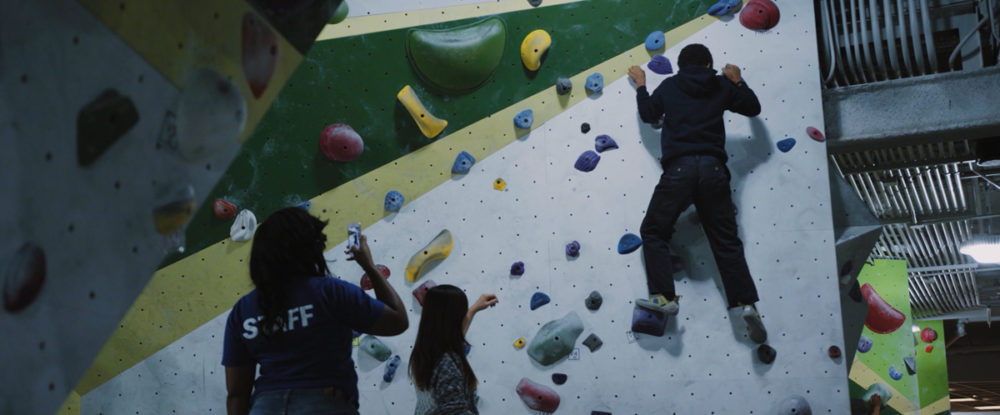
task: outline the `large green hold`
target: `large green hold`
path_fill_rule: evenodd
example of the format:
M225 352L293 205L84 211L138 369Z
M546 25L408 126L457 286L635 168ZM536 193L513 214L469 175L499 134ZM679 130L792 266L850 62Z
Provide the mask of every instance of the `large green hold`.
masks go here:
M475 23L442 30L416 29L409 31L407 45L408 57L421 78L433 86L445 92L459 93L471 91L485 83L498 67L503 56L506 43L506 26L500 18L494 17Z
M528 354L535 361L544 366L551 365L571 353L579 336L583 330L582 321L575 312L571 312L561 319L551 321L542 326L529 345Z
M359 349L364 351L379 361L387 361L392 354L391 349L377 338L367 334L361 338L359 345Z

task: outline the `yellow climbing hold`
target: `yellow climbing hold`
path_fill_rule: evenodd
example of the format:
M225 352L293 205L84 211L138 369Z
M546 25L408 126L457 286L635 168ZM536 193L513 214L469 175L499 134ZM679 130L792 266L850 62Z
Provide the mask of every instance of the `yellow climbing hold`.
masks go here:
M185 225L195 211L195 201L193 199L174 202L160 207L154 210L154 222L157 232L163 235L170 235Z
M521 58L524 65L528 70L536 71L540 68L542 57L549 48L551 44L551 36L544 30L539 29L529 33L524 39L521 45L520 52Z
M505 182L502 178L498 178L494 181L493 185L494 189L500 191L505 190L506 186Z
M429 138L435 137L441 133L448 124L446 120L440 119L431 114L425 107L409 85L405 85L397 94L397 98L408 111L424 135Z
M408 281L415 282L421 275L422 269L429 263L435 260L443 260L449 256L453 247L453 240L452 235L449 230L445 229L440 232L434 239L411 257L406 267L405 274Z
M513 344L516 349L520 349L524 347L526 342L524 338L522 337L520 338L518 338Z

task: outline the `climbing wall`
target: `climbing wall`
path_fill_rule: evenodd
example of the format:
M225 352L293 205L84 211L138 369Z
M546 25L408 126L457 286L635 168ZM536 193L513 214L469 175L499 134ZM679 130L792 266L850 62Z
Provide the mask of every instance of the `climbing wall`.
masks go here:
M389 280L408 305L413 327L401 336L382 338L405 361L392 384L382 381L383 365L364 353L356 353L362 412L394 414L412 411L416 395L405 373L421 307L408 293L417 285L402 278L406 261L444 228L456 237L452 254L421 277L462 287L473 301L480 293L497 293L501 303L477 316L467 336L472 345L469 359L479 378L480 413L522 412L528 410L513 390L522 376L555 389L562 401L557 413L585 413L592 410L622 413L772 413L783 400L795 394L806 399L816 413L848 413L848 388L843 358L831 358L827 349L843 342L825 147L805 134L806 127L822 125L812 4L782 2L782 21L773 31L748 31L734 20L702 17L669 33L665 55L675 63L680 47L691 42L704 43L714 52L716 64L737 63L763 103L763 114L752 119L729 114L726 118L734 200L751 270L761 296L759 307L778 358L770 365L760 362L738 314L725 308L726 301L710 250L692 211L681 216L674 244L686 267L676 277L682 312L670 322L663 338L629 332L634 299L647 294L640 252L620 256L615 249L621 234L638 231L649 196L659 176L659 132L639 121L634 106L634 89L623 75L629 64L646 62L650 55L640 46L573 74L573 96L559 99L551 88L532 95L325 194L313 198L312 213L331 220L329 234L341 236L344 222L362 220L377 262L393 270ZM220 412L224 409L221 340L226 308L213 318L83 395L83 413L157 413ZM580 316L584 329L571 355L545 368L512 345L520 336L530 340L544 323L572 312ZM579 154L593 147L597 134L611 135L621 148L604 152L595 170L586 174L572 168ZM343 243L328 250L335 276L357 283L362 271L342 257ZM450 175L451 160L463 149L480 159L468 174ZM393 188L409 199L398 213L381 212L382 197ZM244 271L218 272L218 279L230 279L237 295L251 289ZM535 110L535 123L528 132L514 129L512 116L527 107ZM596 70L607 80L603 93L585 94L582 80ZM584 308L584 300L593 289L604 295L604 305L596 312ZM245 259L246 246L228 244L200 252L224 252ZM530 311L529 298L539 290L551 297L551 303ZM580 342L592 332L604 340L601 348L591 351ZM563 247L574 239L582 245L579 259L567 258ZM775 143L792 136L798 141L789 152L779 151ZM510 275L511 263L523 261L526 271L522 276ZM556 386L550 378L554 372L568 375L567 383ZM650 85L664 79L647 71ZM433 110L456 111L436 102ZM506 184L502 191L493 187L498 178ZM581 133L583 122L590 123L590 132Z
M918 371L919 400L922 414L934 415L949 413L950 407L947 366L943 320L931 320L927 321L917 321L917 327L921 330L917 333L918 343L915 347L916 360Z

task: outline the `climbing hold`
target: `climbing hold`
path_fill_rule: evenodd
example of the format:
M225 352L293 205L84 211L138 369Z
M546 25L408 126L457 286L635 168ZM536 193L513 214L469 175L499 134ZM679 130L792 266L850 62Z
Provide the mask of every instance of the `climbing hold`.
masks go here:
M925 353L930 353L933 351L934 347L933 345L927 345L925 348Z
M776 357L776 350L772 347L766 344L762 344L757 348L757 353L758 359L762 362L766 364L772 364Z
M565 374L561 373L553 373L552 375L552 379L553 383L557 385L561 385L565 383L569 377Z
M423 306L425 296L428 291L438 285L432 280L425 280L422 284L417 287L412 291L412 295L415 297L420 305Z
M645 48L650 51L658 50L663 48L665 44L665 37L664 32L660 31L654 31L649 34L645 40Z
M621 237L617 249L619 254L627 254L633 252L639 248L642 244L642 240L639 236L632 233L627 233Z
M765 31L774 27L780 19L780 12L776 4L770 0L749 0L745 6L739 16L740 23L745 27L751 30L761 31Z
M607 135L603 135L596 136L595 143L595 148L598 153L601 153L610 149L618 149L619 147L614 139Z
M227 220L232 219L236 217L237 210L236 206L222 199L218 198L214 200L213 209L215 216L221 219Z
M934 329L928 327L921 330L920 336L921 340L927 343L932 343L937 339L938 335Z
M585 134L589 132L591 128L590 124L585 122L581 124L581 131L584 135Z
M505 50L507 33L504 21L496 16L475 23L444 29L411 29L407 36L407 54L415 70L421 78L433 86L446 92L459 93L471 91L481 86L489 79L499 66Z
M389 190L391 191L386 192L384 205L385 209L391 212L398 212L399 208L403 207L403 202L406 201L402 194L394 190Z
M841 355L841 351L839 347L835 345L831 345L828 349L828 356L833 359L838 359Z
M635 333L643 333L658 337L663 335L666 327L668 316L663 312L651 310L635 305L633 311L631 331Z
M530 309L534 310L550 302L550 297L542 292L535 292L532 296L530 302Z
M742 7L742 0L720 0L708 9L708 14L714 16L724 16L734 12L738 10Z
M428 111L410 86L406 84L397 94L397 98L407 110L418 126L424 136L431 138L436 137L444 130L448 123L447 121L436 117Z
M578 241L573 241L566 245L565 250L566 255L569 257L575 258L579 256L581 246Z
M454 174L463 174L469 172L472 166L475 164L476 160L471 154L465 151L461 151L457 156L453 164L451 171Z
M384 370L383 379L386 382L392 382L395 374L400 364L401 359L399 355L394 355L392 359L388 361Z
M217 72L209 69L200 69L185 84L178 103L176 119L176 130L165 144L171 148L176 149L181 158L187 161L198 161L207 159L228 147L239 143L238 138L244 127L248 111L244 97L235 83Z
M530 128L534 121L533 117L533 113L531 109L526 109L518 113L514 118L514 123L516 127L522 129L526 129Z
M307 212L311 209L311 201L307 200L307 201L302 202L295 206Z
M796 140L793 138L787 138L777 142L777 148L782 152L786 153L792 149L796 145Z
M236 242L243 242L248 241L252 238L257 226L257 221L255 216L250 210L244 209L237 215L234 222L231 226L230 233L231 239Z
M600 308L603 302L603 299L601 295L598 291L592 291L589 295L585 300L585 306L590 310L596 311Z
M543 385L538 384L526 378L522 378L517 385L516 392L527 406L532 410L549 413L555 412L559 406L560 402L560 396L553 390Z
M591 352L594 352L600 348L603 344L602 340L595 334L591 333L583 342L583 346L584 345L589 348Z
M880 397L883 403L889 402L893 396L891 391L887 385L881 382L877 382L872 384L866 389L865 393L862 398L864 402L868 402L874 394L878 394Z
M513 344L516 349L520 349L524 347L526 343L526 340L522 337L516 340Z
M506 189L506 182L501 178L496 178L493 183L493 187L495 190L502 191Z
M890 365L888 369L888 372L891 379L896 380L900 380L903 376L902 372L898 371L898 369L896 369L894 365Z
M558 95L564 95L570 93L573 87L572 82L569 78L559 77L556 82L555 87Z
M130 98L122 95L116 89L107 89L80 110L77 117L77 161L82 166L87 166L91 164L120 138L124 135L138 122L139 116L135 106Z
M859 339L857 349L860 353L866 353L872 348L873 344L873 340L863 335Z
M361 350L367 353L377 360L384 362L392 356L392 350L377 338L371 335L366 334L361 338L359 346Z
M531 6L536 7L540 6L542 2L542 0L528 0L528 2Z
M320 148L323 154L330 160L341 162L348 162L357 159L362 153L364 149L364 144L362 139L359 134L348 125L339 123L335 123L328 126L322 131L320 139Z
M29 306L35 300L42 289L46 278L46 258L42 248L31 242L25 242L10 256L2 275L3 281L3 305L6 312L14 313L22 310Z
M465 355L467 356L470 354L472 346L470 344L466 343L465 346Z
M673 69L670 60L666 57L662 55L654 55L648 63L647 65L648 69L657 74L664 75L673 73Z
M526 36L522 42L520 49L521 60L526 68L531 71L537 71L540 67L543 57L551 45L551 36L544 30L539 29L531 32Z
M811 415L811 408L807 401L802 396L794 395L788 398L787 398L780 403L778 413L780 415Z
M585 89L591 93L597 93L602 91L604 82L603 77L600 73L595 72L587 77L585 85Z
M510 269L510 273L511 275L520 276L524 274L525 270L525 266L523 262L521 261L517 261L512 264Z
M449 230L444 229L430 242L412 256L406 267L405 274L408 281L415 282L421 275L421 271L426 265L432 261L445 259L449 256L453 247L453 240L452 235Z
M909 375L913 375L916 374L916 363L915 356L907 356L903 358L904 364Z
M153 209L154 225L158 233L162 235L170 235L174 233L185 225L193 214L196 207L196 201L193 187L189 185L172 191L168 190L157 195L156 200L157 206Z
M329 21L329 24L336 24L341 22L345 20L349 13L349 8L347 0L343 0L334 12Z
M361 278L360 285L363 290L369 290L373 289L370 277L366 272ZM391 273L389 268L386 266L381 264L377 264L376 268L380 273L380 274L386 278L390 277Z
M820 142L824 142L825 141L825 137L822 132L815 128L810 126L811 127L807 127L806 131L808 135L816 141Z
M248 12L243 15L242 26L242 68L252 93L258 100L262 95L273 75L278 62L279 46L278 37L266 22L261 20L252 12Z
M868 312L865 321L865 325L871 330L876 333L883 334L888 334L898 329L905 322L906 318L904 314L894 308L887 302L881 298L869 283L866 283L860 288L868 304Z
M528 355L538 363L544 366L548 366L563 358L571 353L577 339L583 330L583 323L577 314L572 311L561 319L551 321L543 325L531 342L528 348Z
M594 170L600 160L600 156L593 151L589 150L581 154L578 158L574 165L577 170L584 172L589 172Z

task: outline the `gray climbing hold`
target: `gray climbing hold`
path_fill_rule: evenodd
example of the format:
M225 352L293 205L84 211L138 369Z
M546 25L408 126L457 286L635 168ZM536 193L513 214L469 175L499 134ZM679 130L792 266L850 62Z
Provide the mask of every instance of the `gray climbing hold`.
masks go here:
M587 77L585 87L585 89L591 93L597 93L602 91L604 84L604 80L602 74L595 72Z
M807 401L802 396L795 395L785 399L779 405L778 415L811 415L811 409Z
M916 374L916 361L914 356L907 356L903 358L903 360L906 368L909 375L913 375Z
M80 110L77 117L77 161L82 166L87 166L91 164L121 137L127 133L139 120L139 116L135 106L130 98L122 95L116 89L108 89L95 99Z
M570 93L573 87L572 82L569 78L559 77L557 80L555 85L557 93L560 95L564 95Z
M6 258L8 262L0 275L3 279L2 297L4 309L8 312L13 313L23 310L35 301L42 289L46 278L46 258L43 249L39 246L31 242L25 242L10 256Z
M514 123L516 127L522 129L526 129L530 128L533 123L533 111L530 109L525 109L516 115L514 119Z
M451 171L454 174L462 174L467 173L476 162L475 158L469 153L465 151L461 151L457 156L453 164Z
M595 138L595 148L598 153L601 153L610 149L618 149L619 147L614 139L607 135L602 134Z
M757 355L760 361L766 364L772 364L776 357L776 350L770 346L766 344L761 344L757 350Z
M538 363L544 366L548 366L571 354L577 339L583 330L583 322L576 313L572 311L561 319L551 321L542 326L531 342L528 349L528 355Z
M589 296L585 300L585 304L588 309L596 311L600 308L603 302L603 299L601 295L598 291L592 291Z
M591 333L583 342L584 345L589 348L591 352L594 352L600 348L603 344L602 340L595 334Z
M589 132L591 128L590 124L585 122L581 124L581 131L584 135L585 134Z
M533 7L537 7L541 5L543 0L528 0L528 3Z

